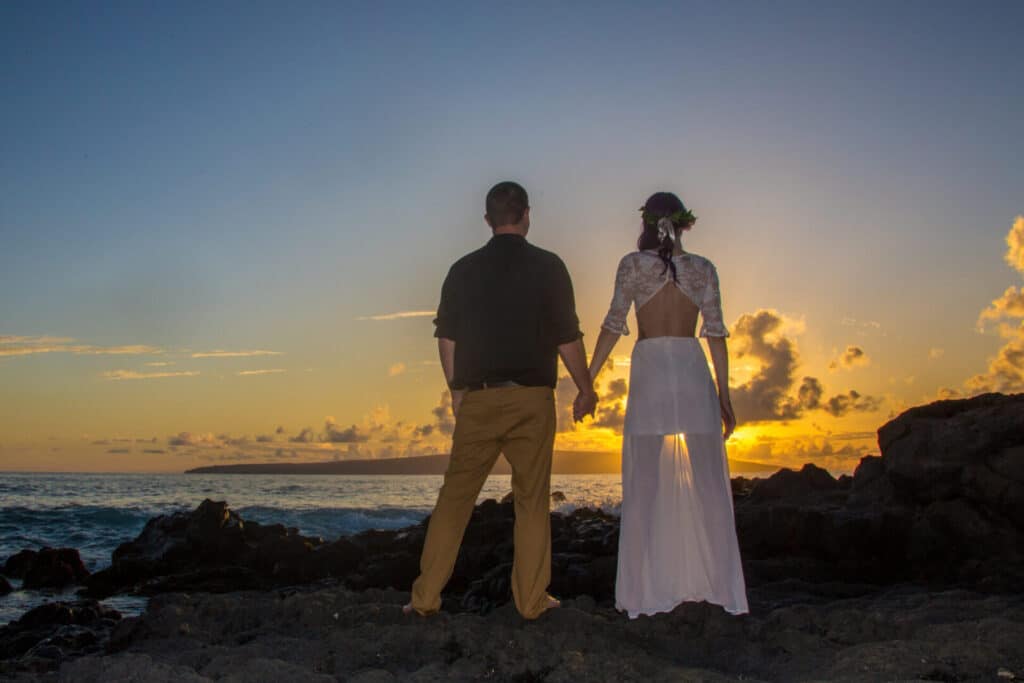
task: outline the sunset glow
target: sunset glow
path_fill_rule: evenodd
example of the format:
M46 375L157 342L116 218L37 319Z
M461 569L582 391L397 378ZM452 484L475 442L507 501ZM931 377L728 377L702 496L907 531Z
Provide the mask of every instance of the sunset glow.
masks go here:
M28 4L0 8L5 93L0 221L0 471L179 471L206 464L394 457L447 452L453 421L431 331L441 284L450 262L487 241L483 195L496 180L516 179L532 193L530 242L559 253L571 272L585 342L591 350L609 303L617 261L637 243L637 207L655 189L676 191L700 218L682 244L717 264L728 328L733 401L741 424L727 444L731 459L798 467L807 461L844 473L877 448L877 427L910 406L942 398L1024 390L1024 98L1019 83L1024 64L1012 21L946 8L922 24L910 7L878 5L871 21L855 7L747 7L742 23L724 7L669 4L639 8L625 4L609 7L534 6L524 9L525 35L500 27L488 7L336 5L282 19L273 12L137 4L109 17L86 4L33 15ZM619 451L634 327L597 382L602 401L594 420L575 426L567 416L575 390L566 376L556 389L561 420L555 450Z

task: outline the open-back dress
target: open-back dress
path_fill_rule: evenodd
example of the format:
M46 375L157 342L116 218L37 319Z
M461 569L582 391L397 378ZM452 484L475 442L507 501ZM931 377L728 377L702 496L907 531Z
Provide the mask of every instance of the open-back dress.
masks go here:
M615 281L614 297L602 327L621 336L629 333L626 322L628 311L635 304L642 338L635 343L631 358L629 392L623 429L622 485L623 493L616 587L616 607L632 617L669 611L684 601L704 601L720 605L733 615L749 611L734 519L730 477L722 431L720 402L701 343L693 335L698 310L702 321L700 337L728 337L722 316L718 274L710 260L687 252L673 257L678 280L654 250L632 252L621 259Z

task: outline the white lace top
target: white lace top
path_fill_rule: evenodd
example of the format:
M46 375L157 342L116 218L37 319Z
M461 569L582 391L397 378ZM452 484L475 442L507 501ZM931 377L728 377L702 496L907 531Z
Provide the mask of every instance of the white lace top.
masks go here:
M601 327L617 334L629 335L626 319L632 303L638 310L672 279L671 269L667 269L655 250L646 250L629 253L620 260L616 276L614 292L609 310ZM677 271L676 287L700 309L702 321L699 337L729 337L723 321L719 283L716 268L710 260L692 253L685 253L673 257Z

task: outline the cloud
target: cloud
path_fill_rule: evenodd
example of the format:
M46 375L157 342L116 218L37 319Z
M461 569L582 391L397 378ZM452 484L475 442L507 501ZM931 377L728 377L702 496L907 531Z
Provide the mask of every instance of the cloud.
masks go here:
M407 368L405 363L399 362L390 366L388 372L389 377L394 377L405 373Z
M936 360L940 358L944 355L944 348L934 347L929 349L928 356L929 360Z
M976 374L965 381L964 386L970 391L976 393L997 391L1002 392L1020 391L1024 386L1024 320L1016 326L1007 321L1016 318L1024 318L1024 289L1011 286L999 297L994 300L979 316L978 324L983 330L985 321L992 320L1001 321L997 331L1006 341L989 361L985 372ZM1004 259L1016 270L1024 276L1024 216L1017 216L1006 238L1007 250Z
M799 435L791 437L758 437L749 445L738 442L730 441L728 448L730 457L742 460L769 463L792 468L798 468L809 461L827 469L838 472L852 472L864 455L878 452L874 433L867 433L863 438L855 437L844 439L840 437L823 437L807 435Z
M294 443L311 443L316 441L316 435L313 429L309 427L301 429L300 433L293 437L289 437L288 441Z
M148 362L143 364L150 367L164 367L169 366L175 364L170 361L158 361L156 362Z
M841 394L834 396L824 403L821 407L828 413L836 417L840 417L852 412L874 412L879 408L882 402L880 398L869 396L865 396L854 390L850 390L845 394Z
M1015 220L1012 227L1006 237L1007 251L1005 255L1005 259L1008 264L1024 276L1024 215L1018 215Z
M829 364L828 368L833 371L837 369L851 369L855 367L863 367L870 364L870 359L861 347L852 345L848 345L842 354L841 354Z
M1011 334L1009 339L997 352L995 356L989 359L987 371L973 376L966 381L967 388L978 393L998 391L999 392L1009 392L1020 391L1024 386L1024 322Z
M738 418L745 421L784 420L798 418L801 405L789 395L798 361L798 355L794 341L780 332L786 321L774 310L763 309L751 314L742 314L733 327L733 342L737 360L750 356L760 362L760 367L754 376L744 384L731 388L731 395Z
M437 313L432 310L412 310L408 311L402 311L391 313L356 317L356 320L385 321L424 317L434 317Z
M104 378L110 380L133 380L196 376L201 373L198 371L156 372L140 372L129 370L114 370L103 373Z
M750 358L756 360L759 366L752 378L743 384L729 388L738 419L743 422L784 421L799 418L808 410L822 410L837 417L853 412L871 412L881 407L882 399L864 395L852 390L823 401L825 389L820 380L812 376L804 376L793 395L796 371L799 364L799 355L795 341L784 333L788 330L800 331L803 323L786 318L774 310L762 309L755 312L741 315L733 329L733 341L737 359ZM848 346L840 360L847 358L849 363L862 364L867 362L866 355L860 347Z
M162 454L166 453L166 451L162 449L143 449L142 453L147 454Z
M196 434L189 432L179 432L178 434L167 438L167 445L173 448L179 447L208 446L222 447L223 445L217 437L210 433L204 434Z
M808 376L804 377L797 394L800 405L806 409L816 409L820 407L824 389L820 381L816 378Z
M268 435L256 435L256 442L261 443L272 443L275 439L274 435Z
M276 369L266 369L246 370L235 373L240 376L253 376L283 373L287 371L284 369L274 368Z
M327 417L325 424L324 433L321 439L326 442L333 443L361 443L369 441L369 436L365 433L355 424L345 428L340 428L332 417Z
M452 406L450 392L444 390L441 394L438 404L431 411L434 417L435 421L433 426L442 434L450 436L454 431L455 420L452 411Z
M0 357L9 356L20 356L50 353L68 353L76 355L154 355L164 353L163 349L148 345L133 345L101 346L75 343L75 339L67 337L0 335Z
M980 313L977 325L980 330L984 330L986 321L992 320L996 321L1009 318L1024 318L1024 287L1020 288L1009 286L1001 296L993 300L989 306Z
M195 352L191 354L191 358L226 358L245 357L272 356L283 355L283 352L266 350L240 350L236 351L218 350L203 352Z

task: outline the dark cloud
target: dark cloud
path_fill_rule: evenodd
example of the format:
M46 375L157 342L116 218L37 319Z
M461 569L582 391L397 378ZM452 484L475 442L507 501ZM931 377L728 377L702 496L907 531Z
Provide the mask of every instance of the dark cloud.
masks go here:
M819 407L824 391L822 384L817 378L808 376L803 378L802 382L798 390L798 399L801 406L806 409L815 409Z
M784 320L776 312L762 309L752 314L743 314L735 324L732 337L737 359L752 357L761 363L758 372L747 382L731 389L731 396L739 421L762 421L795 419L801 413L801 404L788 394L793 386L798 357L794 341L779 332Z
M878 409L881 404L881 399L875 397L863 395L853 389L844 394L839 394L830 398L822 407L827 412L837 418L852 412L872 412Z
M438 405L431 409L435 419L434 425L443 435L453 435L455 422L452 413L452 407L450 393L444 390L441 394Z
M865 366L870 364L870 359L862 348L857 346L849 345L840 356L829 363L829 370L844 369L848 369L860 366Z
M626 380L622 378L617 378L608 383L607 388L601 400L618 400L626 397L628 393L628 384Z
M730 390L737 417L742 422L789 420L801 417L806 411L821 410L838 417L853 412L872 412L880 407L883 399L863 395L854 390L836 395L824 402L825 389L818 377L804 376L794 394L795 376L799 361L799 355L794 341L782 334L783 318L775 312L761 309L755 313L742 315L734 327L733 342L737 359L749 356L759 361L760 367L755 375L747 382ZM849 346L843 356L854 365L868 363L867 356L859 347Z
M369 436L361 431L355 424L342 429L332 420L326 420L322 441L330 443L361 443L369 440Z
M274 441L274 435L256 435L256 443L269 443Z
M313 429L308 427L302 429L298 435L288 438L289 442L296 443L311 443L316 441L316 435Z

